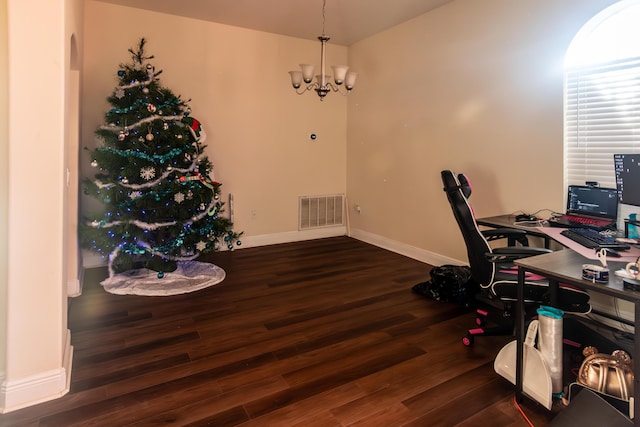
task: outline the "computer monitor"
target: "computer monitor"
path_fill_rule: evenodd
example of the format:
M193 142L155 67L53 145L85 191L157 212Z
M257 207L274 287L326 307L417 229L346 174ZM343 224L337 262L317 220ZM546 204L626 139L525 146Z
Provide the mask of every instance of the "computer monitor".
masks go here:
M640 206L640 154L614 154L614 164L616 184L616 188L618 193L618 197L621 203L636 206Z

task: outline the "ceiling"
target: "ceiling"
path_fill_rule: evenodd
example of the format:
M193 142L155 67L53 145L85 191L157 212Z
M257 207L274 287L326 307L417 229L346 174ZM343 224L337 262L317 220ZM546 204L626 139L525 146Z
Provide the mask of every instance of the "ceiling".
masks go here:
M314 40L322 33L322 0L97 0L103 2L214 22L229 25L295 37ZM325 27L325 34L330 37L332 43L346 46L427 12L453 0L326 0Z

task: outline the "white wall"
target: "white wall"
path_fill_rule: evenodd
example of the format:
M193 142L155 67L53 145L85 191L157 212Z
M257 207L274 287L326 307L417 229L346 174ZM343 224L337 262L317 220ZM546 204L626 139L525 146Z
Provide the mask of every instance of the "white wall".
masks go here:
M573 37L584 23L615 0L482 0L456 0L417 18L350 46L349 57L351 66L360 71L358 89L348 101L348 188L352 229L356 235L370 234L447 258L466 262L466 250L442 188L440 170L447 169L467 173L474 186L472 200L477 216L490 216L523 210L529 213L541 209L563 210L563 57ZM353 208L355 204L362 206L360 215Z
M8 248L7 244L8 214L8 142L8 42L7 19L7 0L0 0L0 125L0 237L0 273L0 313L6 313L7 295L7 264L8 258L7 254ZM4 314L0 319L0 379L4 378L5 374L6 352L6 332L7 318Z
M298 97L291 87L288 71L297 68L299 63L319 64L320 44L316 42L92 1L86 3L85 23L86 35L83 87L82 146L94 147L94 130L103 123L105 112L111 108L106 99L113 91L119 64L131 61L128 48L135 47L142 36L147 39L146 51L156 57L151 62L164 72L160 75L161 84L186 99L191 99L192 116L202 122L206 135L207 154L214 164L215 179L222 183L223 200L228 200L227 193L234 193L236 231L244 231L247 244L261 236L291 233L297 234L298 196L346 193L346 98L330 93L322 103L314 91ZM346 48L330 44L327 48L328 64L346 63ZM86 155L83 161L84 176L92 176L95 172L89 165L91 160ZM98 209L91 201L83 199L83 211ZM316 142L309 139L310 132L318 135Z
M82 0L7 0L8 68L8 114L7 199L6 243L9 249L6 254L6 316L2 324L5 333L2 348L4 352L4 376L0 385L0 411L5 412L57 397L68 391L71 355L70 338L67 329L67 254L65 250L68 191L66 184L66 168L65 149L67 130L68 92L71 35L79 28Z

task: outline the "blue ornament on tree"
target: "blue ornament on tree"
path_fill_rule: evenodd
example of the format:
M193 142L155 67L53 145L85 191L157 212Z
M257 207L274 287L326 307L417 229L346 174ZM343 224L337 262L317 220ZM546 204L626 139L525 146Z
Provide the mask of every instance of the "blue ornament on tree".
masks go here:
M162 272L158 272L157 276L160 280L161 279L164 277L164 273Z
M118 76L121 77L123 77L125 75L125 71L121 70L118 71Z

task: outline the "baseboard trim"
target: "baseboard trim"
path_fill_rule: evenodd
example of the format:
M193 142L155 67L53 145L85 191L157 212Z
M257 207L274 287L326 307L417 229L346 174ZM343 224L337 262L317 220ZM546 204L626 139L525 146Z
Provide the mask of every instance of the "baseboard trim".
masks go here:
M251 236L241 238L242 245L237 249L252 247L264 246L269 245L286 243L332 237L342 236L346 235L346 226L339 226L337 227L332 227L279 233Z
M82 291L82 283L85 269L83 267L80 272L81 278L76 280L71 280L67 282L67 296L70 297L77 297L81 295Z
M456 265L468 265L468 263L441 255L430 251L400 242L375 234L358 229L351 228L350 233L350 237L411 258L425 263L434 266L449 264Z
M69 392L70 384L73 350L71 343L71 337L70 332L68 329L63 356L62 365L60 368L40 373L12 381L7 381L4 378L0 386L0 413L7 413L58 398Z

